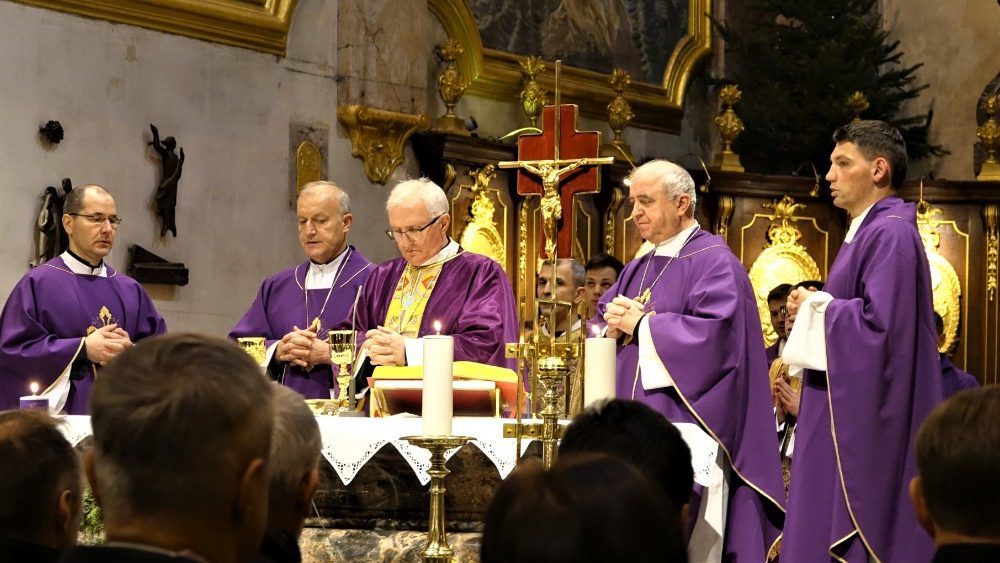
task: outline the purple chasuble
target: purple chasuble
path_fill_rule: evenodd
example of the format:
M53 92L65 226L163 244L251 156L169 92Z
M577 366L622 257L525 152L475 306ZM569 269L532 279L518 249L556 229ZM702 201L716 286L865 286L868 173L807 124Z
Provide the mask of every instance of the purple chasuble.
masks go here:
M88 329L114 323L126 331L134 342L166 332L166 326L145 290L133 279L117 272L105 264L107 277L74 274L60 258L56 257L28 272L15 286L0 315L0 410L18 408L18 397L29 394L29 382L38 382L43 390L53 383L76 359ZM83 361L84 370L73 371L68 398L62 411L68 414L87 414L89 393L98 365ZM107 307L111 320L100 318L101 307Z
M789 561L828 561L833 556L846 561L929 561L934 551L930 536L918 524L908 497L908 484L916 472L913 444L919 425L932 408L943 399L928 261L915 224L915 206L891 196L873 205L852 241L842 246L830 270L824 290L834 297L825 311L827 373L805 370L791 479L790 499L781 556Z
M512 288L501 266L490 258L460 249L459 254L445 262L429 297L421 321L418 337L434 333L433 321L441 321L441 334L454 336L454 361L471 361L514 369L516 360L505 358L505 344L518 341L519 334L517 316ZM359 345L365 331L376 328L383 324L397 285L406 265L405 258L396 258L379 265L369 278L365 286L357 315L359 335Z
M230 339L242 337L265 337L267 347L280 340L297 326L301 329L307 328L315 317L320 316L321 331L318 336L324 338L329 330L350 329L351 323L350 313L358 291L373 270L372 264L351 245L332 288L308 290L308 297L304 288L310 264L309 260L265 279L253 303L229 334ZM285 363L282 368L281 383L301 394L307 399L331 399L331 388L340 393L331 364L316 365L310 371Z
M960 390L976 388L980 386L978 380L972 375L956 367L947 356L942 354L940 357L942 376L943 395L946 400Z
M766 360L768 366L772 365L774 361L779 357L779 348L781 341L780 339L770 346L766 347Z
M729 482L729 500L723 559L738 561L763 561L778 537L782 522L784 493L762 332L755 297L745 269L720 237L698 229L675 258L647 255L628 263L615 285L604 294L598 307L602 317L608 302L620 294L634 299L663 272L653 287L646 309L656 313L645 318L658 354L674 383L673 387L645 390L639 376L637 338L618 350L617 360L616 397L641 401L662 413L672 422L696 423L721 445L732 467ZM691 506L691 514L696 515L699 507Z

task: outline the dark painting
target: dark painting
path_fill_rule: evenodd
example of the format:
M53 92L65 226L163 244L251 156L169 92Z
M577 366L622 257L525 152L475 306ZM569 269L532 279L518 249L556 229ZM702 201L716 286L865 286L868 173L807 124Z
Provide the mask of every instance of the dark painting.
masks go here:
M635 80L658 85L662 83L664 70L674 48L687 32L688 0L467 0L478 25L484 47L525 56L540 56L547 61L561 59L567 65L608 74L615 68L624 68Z

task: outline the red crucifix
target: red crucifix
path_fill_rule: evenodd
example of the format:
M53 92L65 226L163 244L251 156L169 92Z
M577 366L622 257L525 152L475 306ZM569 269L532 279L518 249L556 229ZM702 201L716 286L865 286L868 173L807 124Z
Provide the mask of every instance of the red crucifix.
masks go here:
M600 187L600 175L597 165L613 163L613 157L599 158L600 132L576 131L577 105L559 105L560 115L556 116L556 106L547 106L543 109L541 134L521 135L518 142L518 161L500 162L500 168L518 168L517 190L520 195L540 195L547 242L545 254L561 257L572 257L573 221L573 200L575 195L581 193L596 193ZM559 218L563 219L557 238L554 231Z

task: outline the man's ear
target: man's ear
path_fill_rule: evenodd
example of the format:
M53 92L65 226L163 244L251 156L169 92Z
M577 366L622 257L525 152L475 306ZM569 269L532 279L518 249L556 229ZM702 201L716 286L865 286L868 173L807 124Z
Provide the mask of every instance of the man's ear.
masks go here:
M344 232L346 233L351 229L353 221L353 217L351 213L346 213L348 214L344 214L342 218L344 226Z
M888 179L889 169L888 161L883 157L876 157L873 162L872 177L875 184L879 184Z
M248 464L244 470L240 480L235 501L235 515L239 520L239 525L248 526L253 529L259 526L262 533L267 516L268 484L268 476L266 463L263 458L254 458Z
M102 508L104 508L101 497L99 484L96 476L96 472L94 466L94 451L92 447L90 450L87 450L83 457L83 462L85 475L90 487L96 503Z
M936 526L929 510L927 506L921 478L917 476L910 481L908 491L912 506L921 525L928 533L933 538L935 538L936 532Z
M61 221L64 229L67 234L72 234L72 229L71 227L73 219L72 215L66 214L62 214Z
M70 487L61 491L58 498L57 513L57 529L58 533L56 537L57 547L60 551L68 548L76 543L76 537L79 527L82 505L82 499L79 493L75 492Z
M586 296L586 286L584 285L577 288L573 301L574 304L578 304L583 301Z
M303 510L303 516L308 517L313 499L318 488L320 481L320 477L318 468L314 468L303 475L300 482L298 499L297 499Z

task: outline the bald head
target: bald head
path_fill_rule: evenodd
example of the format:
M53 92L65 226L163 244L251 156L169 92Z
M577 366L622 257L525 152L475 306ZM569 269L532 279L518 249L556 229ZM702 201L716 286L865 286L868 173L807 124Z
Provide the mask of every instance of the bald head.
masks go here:
M350 198L347 192L332 182L326 181L314 181L303 186L298 195L298 200L302 200L304 197L309 198L322 199L331 198L336 201L340 214L343 215L350 213Z
M104 195L114 200L109 191L100 185L92 184L85 184L74 187L65 197L63 208L64 214L70 214L79 213L84 210L84 197L89 193L95 193Z

